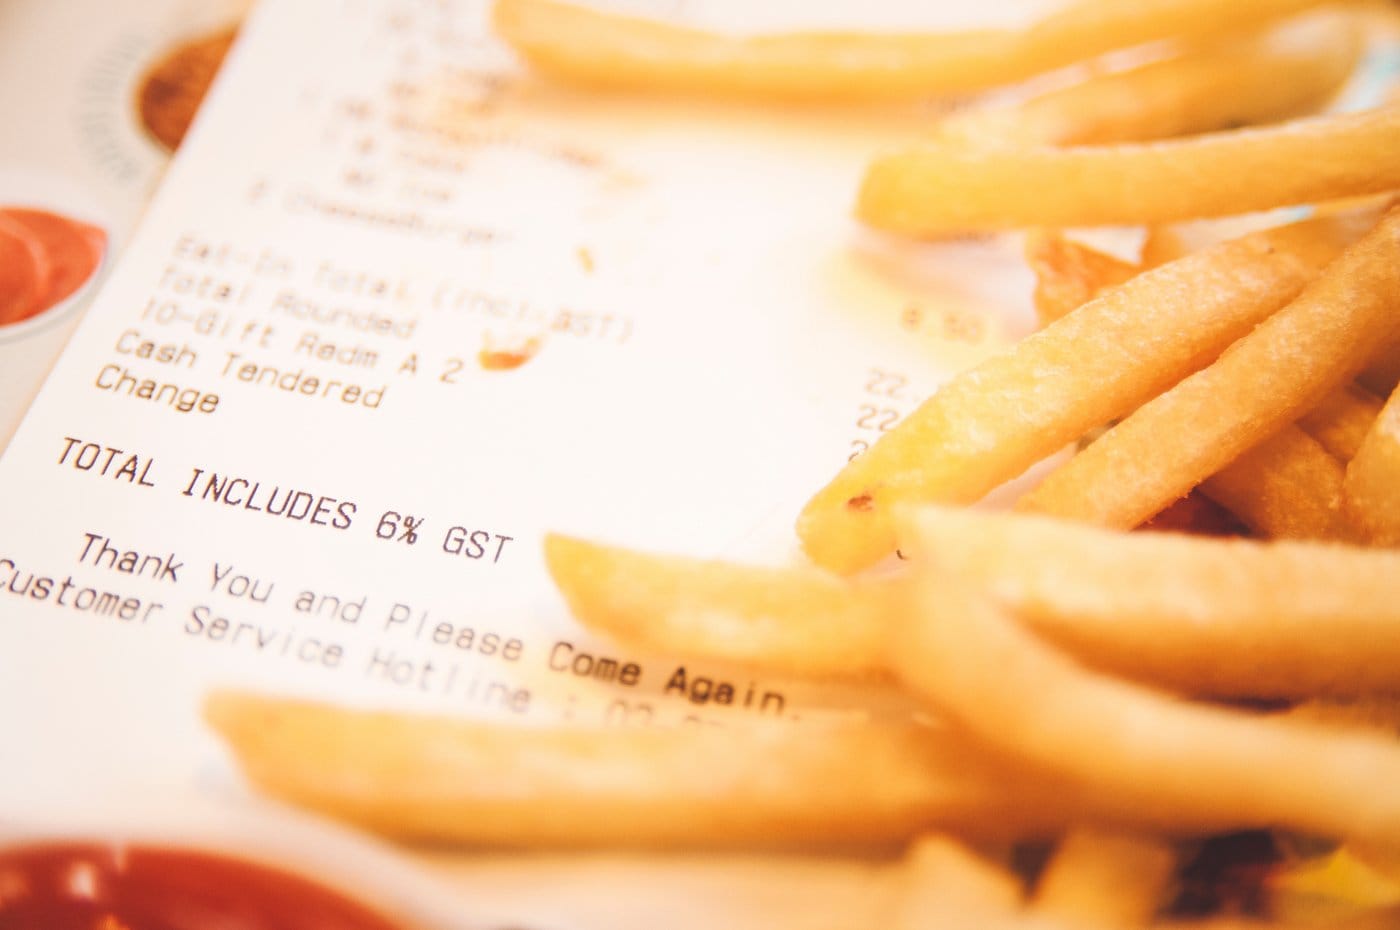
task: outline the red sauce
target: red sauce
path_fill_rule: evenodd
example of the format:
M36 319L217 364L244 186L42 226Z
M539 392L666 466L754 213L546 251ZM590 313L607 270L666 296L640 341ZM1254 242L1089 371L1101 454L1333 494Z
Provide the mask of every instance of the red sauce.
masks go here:
M333 930L401 930L360 903L303 877L275 868L212 853L155 847L76 844L42 844L0 850L0 928L8 930Z
M488 371L512 370L520 367L536 355L541 347L541 341L537 338L529 338L516 347L503 349L494 348L489 342L478 352L478 361L481 368Z
M27 236L21 232L13 231L0 224L0 325L25 319L40 310L42 285L39 274L38 258L34 253L34 247Z
M106 247L106 234L99 228L46 211L19 207L0 208L0 325L19 322L57 304L75 292L96 271Z

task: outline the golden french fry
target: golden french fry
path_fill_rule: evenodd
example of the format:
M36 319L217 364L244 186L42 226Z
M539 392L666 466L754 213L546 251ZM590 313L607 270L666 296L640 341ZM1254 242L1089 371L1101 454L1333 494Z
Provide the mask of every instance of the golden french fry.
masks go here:
M1342 388L1329 394L1314 408L1298 419L1297 426L1317 440L1332 456L1343 462L1350 461L1357 453L1365 436L1374 423L1382 407L1382 401L1358 385L1344 385Z
M1159 511L1245 451L1303 414L1331 391L1355 377L1376 347L1400 339L1400 209L1390 211L1370 233L1340 256L1299 297L1230 347L1218 360L1137 409L1043 481L1017 504L1020 508L1129 529Z
M1329 540L1346 540L1354 537L1343 510L1343 485L1346 467L1306 432L1290 425L1247 450L1201 483L1199 490L1234 514L1257 534L1279 538Z
M1300 698L1400 690L1400 554L1334 545L1203 539L1163 533L1125 535L1042 517L925 507L905 515L903 531L916 567L927 562L987 591L1038 633L1095 667L1193 694ZM839 583L804 568L766 568L647 553L554 536L548 558L551 572L578 620L596 632L645 648L807 676L882 676L886 665L883 647L903 597L900 577ZM1328 660L1318 663L1317 642L1328 639Z
M595 631L665 653L698 656L743 663L760 663L774 672L794 672L809 676L851 676L883 669L884 625L890 602L880 584L857 587L821 571L805 567L769 568L654 554L601 545L552 534L545 539L545 559L551 575L576 618Z
M891 643L890 658L901 680L932 707L993 747L1096 792L1104 804L1142 815L1150 812L1184 830L1222 830L1276 825L1331 836L1400 840L1400 742L1214 706L1194 705L1085 669L1037 639L986 598L970 590L955 576L932 571L920 576L910 608L918 612Z
M1353 524L1360 533L1373 543L1389 546L1400 545L1400 390L1395 390L1390 396L1347 467L1345 481L1345 506Z
M884 654L890 617L903 598L893 582L869 580L856 584L807 567L762 567L637 551L554 535L546 538L546 559L551 575L575 617L589 629L644 649L718 661L757 665L774 672L813 677L884 677L886 666Z
M1125 4L1111 0L1081 0L1023 30L979 30L947 33L889 34L814 32L758 36L727 35L547 0L495 0L493 28L535 68L565 80L595 86L765 97L852 98L915 96L973 90L1010 82L1112 50L1172 37L1197 38L1237 31L1320 4L1320 0L1162 0Z
M1032 905L1038 914L1063 921L1065 926L1116 928L1148 926L1172 878L1175 856L1171 846L1159 839L1089 828L1074 829L1063 838L1038 882Z
M1268 126L1207 134L1174 141L1077 148L998 148L935 141L877 159L868 170L859 193L857 215L871 226L907 235L930 236L1031 226L1080 226L1163 222L1196 217L1220 216L1349 196L1384 192L1400 187L1400 161L1390 156L1400 147L1400 105L1363 112L1319 117Z
M1186 251L1170 238L1169 227L1155 227L1143 249L1146 257L1150 246L1153 255L1140 266L1069 239L1057 231L1036 231L1027 234L1024 252L1036 279L1033 299L1042 325L1052 322L1113 286L1123 283L1145 268L1180 257ZM1382 402L1359 385L1344 385L1298 419L1297 426L1321 443L1326 452L1344 462L1352 458L1380 409ZM1257 481L1250 468L1227 466L1227 470L1242 490ZM1298 535L1272 530L1253 522L1255 528L1272 535ZM1326 534L1304 533L1317 538L1329 538ZM1226 489L1225 496L1239 497ZM1320 487L1332 487L1331 479Z
M926 930L931 927L997 927L1014 917L1024 904L1021 882L1017 876L976 854L960 843L941 835L917 837L900 865L899 885L892 915L885 925L898 930Z
M1033 231L1026 236L1025 255L1036 278L1033 299L1042 325L1052 322L1106 290L1135 276L1143 269L1185 254L1179 244L1170 239L1168 227L1155 227L1144 247L1144 256L1150 244L1154 260L1139 266L1070 239L1057 231ZM1291 482L1302 491L1310 487L1329 493L1314 494L1311 521L1314 527L1340 529L1340 482L1332 477L1334 470L1311 449L1289 455L1301 445L1294 435L1285 442L1265 442L1207 481L1216 485L1218 502L1230 507L1230 499L1252 511L1250 501L1272 497L1267 493L1280 464L1294 459L1294 473L1309 459L1314 480ZM1320 443L1328 454L1344 462L1353 456L1381 408L1381 401L1358 385L1343 385L1298 419L1297 426ZM1269 535L1340 539L1344 533L1308 531L1271 526L1270 510L1247 521L1253 528ZM1325 508L1315 505L1324 499L1332 502Z
M1139 266L1067 238L1057 231L1040 231L1027 234L1024 250L1026 259L1036 278L1033 300L1041 324L1045 325L1055 321L1102 293L1106 289L1129 280L1140 272Z
M1370 216L1326 218L1262 231L1192 254L1131 279L977 367L956 376L838 474L805 505L796 527L807 554L820 566L843 573L866 567L893 551L897 544L890 509L900 504L924 502L970 503L1087 432L1131 411L1197 369L1292 298L1363 229Z
M1006 108L972 110L952 117L938 127L941 140L962 140L975 144L1092 145L1148 140L1215 131L1297 117L1316 111L1339 90L1360 59L1363 43L1358 19L1333 11L1310 16L1247 39L1237 37L1186 50L1178 56L1123 71L1093 77Z
M901 841L930 828L947 827L989 836L1046 835L1093 800L1008 768L957 735L929 727L867 723L625 729L527 727L400 713L357 711L303 701L219 692L206 702L206 718L227 742L252 784L272 796L393 836L421 841L508 845L614 845L859 844Z
M1361 389L1344 386L1299 420L1300 430L1289 426L1243 454L1202 483L1200 489L1211 499L1229 510L1257 534L1281 538L1350 539L1350 526L1341 509L1344 466L1333 457L1332 450L1309 436L1315 432L1334 445L1350 449L1349 456L1369 425ZM1037 280L1033 298L1042 324L1052 322L1107 289L1138 274L1140 267L1066 238L1057 232L1028 233L1025 252Z
M1400 553L1324 543L1201 538L1169 533L1122 533L1031 515L977 512L943 507L920 507L904 513L902 534L914 565L930 565L988 593L1033 630L1092 667L1192 694L1279 698L1400 692Z

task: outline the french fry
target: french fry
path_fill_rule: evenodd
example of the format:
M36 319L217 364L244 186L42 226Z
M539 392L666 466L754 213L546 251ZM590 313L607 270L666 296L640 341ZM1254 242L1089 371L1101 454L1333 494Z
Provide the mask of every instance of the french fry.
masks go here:
M1390 156L1400 145L1400 107L1390 106L1365 112L1317 117L1267 126L1200 135L1174 141L1108 146L998 148L934 141L877 159L867 170L858 198L857 215L870 226L906 235L924 237L1032 226L1056 227L1168 222L1187 218L1220 216L1343 197L1385 192L1400 187L1400 161Z
M727 35L597 10L555 0L496 0L493 12L493 28L536 69L571 82L600 87L691 92L748 97L792 97L849 99L919 96L969 91L1012 82L1118 48L1174 37L1197 38L1230 33L1318 5L1321 0L1155 0L1127 5L1109 0L1081 0L1025 29L913 34L814 32L747 37Z
M1263 536L1292 539L1345 540L1355 537L1343 511L1343 485L1346 468L1317 441L1301 429L1289 425L1243 453L1200 484L1200 491L1233 513L1252 530Z
M1016 505L1021 508L1123 528L1136 526L1254 445L1314 407L1326 394L1355 377L1376 347L1400 339L1400 211L1392 209L1373 230L1331 264L1297 299L1235 343L1215 362L1136 410L1047 478Z
M1347 467L1345 479L1345 504L1347 512L1358 531L1375 544L1390 546L1400 545L1400 389L1392 393Z
M1133 410L1212 359L1229 344L1290 300L1362 230L1369 217L1329 217L1257 232L1187 256L1131 279L979 366L959 374L847 466L805 505L796 526L806 553L821 567L845 573L869 566L893 551L897 543L890 509L900 504L924 502L969 503L1087 432Z
M1067 238L1061 232L1050 230L1032 231L1026 235L1024 253L1036 279L1033 300L1042 325L1052 322L1091 299L1138 274L1144 268L1180 257L1185 251L1167 238L1168 227L1155 227L1155 233L1144 246L1144 255L1150 243L1155 260L1135 264ZM1320 442L1328 453L1344 462L1352 457L1381 407L1381 402L1359 385L1344 385L1302 416L1296 425Z
M899 887L893 914L886 925L898 930L926 930L931 927L979 927L996 926L1013 918L1022 908L1024 898L1019 878L973 852L959 842L945 836L935 834L916 838L900 865Z
M1042 326L1054 322L1100 294L1108 288L1122 283L1137 275L1141 270L1139 266L1067 238L1057 231L1028 232L1024 248L1025 257L1036 278L1033 301Z
M1358 385L1345 385L1324 398L1318 405L1298 419L1297 425L1316 440L1332 455L1343 462L1349 462L1356 454L1365 436L1375 422L1383 402Z
M1280 825L1325 836L1400 840L1400 742L1217 707L1191 704L1087 670L1040 642L988 599L974 593L952 575L930 572L920 578L910 607L918 612L891 645L890 657L901 680L936 710L991 746L1095 791L1104 803L1155 815L1184 829L1217 830Z
M1342 487L1345 469L1328 448L1309 434L1317 433L1350 456L1374 417L1364 402L1365 391L1344 385L1298 421L1303 430L1289 426L1238 457L1200 485L1204 494L1236 515L1257 534L1281 538L1346 539L1353 535L1342 509ZM1066 238L1055 231L1028 234L1024 253L1037 278L1033 298L1042 324L1050 323L1106 290L1138 274L1140 267Z
M1363 45L1359 20L1333 10L1288 23L1256 37L1215 42L1186 50L1177 56L1124 71L1097 76L1009 107L968 111L945 120L938 129L940 139L986 145L1101 145L1119 142L1142 141L1221 130L1301 116L1314 112L1337 92L1358 63Z
M1041 517L926 507L907 513L903 521L913 566L930 563L985 590L1039 634L1097 668L1197 695L1297 698L1400 690L1400 554L1325 544L1200 539L1165 533L1127 535ZM549 568L578 620L590 629L642 648L814 677L884 677L884 648L904 596L899 578L837 582L806 569L756 567L627 550L564 537L550 538ZM1328 641L1327 661L1318 662L1318 640Z
M1175 857L1169 845L1157 839L1090 828L1081 828L1070 831L1061 841L1037 885L1031 905L1039 915L1061 920L1068 926L1118 928L1146 926L1155 913L1171 879Z
M1324 543L1212 539L1165 533L1122 533L1031 515L976 512L943 507L921 507L905 512L903 534L913 565L931 565L987 592L1035 632L1092 667L1191 694L1291 699L1325 695L1347 696L1400 691L1400 553Z
M546 565L575 618L597 632L665 653L708 657L725 661L763 665L774 672L793 672L808 676L855 676L882 671L886 616L892 604L879 583L858 587L815 569L758 567L633 551L553 534L545 538Z
M229 745L251 783L268 794L394 837L419 841L524 846L865 844L899 842L930 828L953 828L988 836L1047 835L1093 800L1007 767L955 734L923 726L864 723L665 729L527 727L400 713L357 711L308 702L225 692L208 697L205 717Z

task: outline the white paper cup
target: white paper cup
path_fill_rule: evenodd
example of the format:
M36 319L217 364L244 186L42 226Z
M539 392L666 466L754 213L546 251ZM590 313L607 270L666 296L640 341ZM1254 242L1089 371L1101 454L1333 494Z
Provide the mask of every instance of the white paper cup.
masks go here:
M95 214L91 201L63 188L59 183L36 184L33 178L0 177L0 209L11 208L38 210L101 229L106 237L102 253L92 271L76 291L20 321L0 325L0 451L7 444L77 325L99 282L108 268L113 250L111 227Z

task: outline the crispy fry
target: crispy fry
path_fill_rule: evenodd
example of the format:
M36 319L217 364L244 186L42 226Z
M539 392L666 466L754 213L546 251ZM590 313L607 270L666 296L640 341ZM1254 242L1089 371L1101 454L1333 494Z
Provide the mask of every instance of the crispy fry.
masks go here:
M929 562L986 590L1038 632L1092 666L1194 694L1298 698L1400 690L1400 554L1333 545L1198 539L1171 534L1129 535L1039 517L927 507L906 515L902 530L915 565ZM644 648L810 676L876 676L886 667L882 647L903 596L898 578L839 583L806 569L754 567L633 551L555 536L550 543L549 567L578 619L593 630ZM1318 639L1327 636L1327 662L1318 662Z
M1023 896L1020 880L1014 875L972 852L960 843L941 835L928 835L915 840L900 866L899 887L893 915L886 925L899 930L926 930L931 927L984 927L997 924L1013 916L1021 909Z
M748 37L727 35L594 10L554 0L496 0L493 27L538 70L570 81L593 86L707 93L745 97L868 98L914 96L974 90L1015 81L1115 49L1172 37L1194 38L1229 33L1318 5L1320 0L1161 0L1128 4L1107 0L1081 0L1024 30L988 30L916 34L876 34L816 32Z
M1133 278L1016 345L1006 353L954 378L844 469L808 502L798 520L798 533L809 556L822 567L845 573L873 564L896 547L890 507L915 502L969 503L1087 432L1129 412L1213 358L1231 342L1293 298L1363 228L1356 218L1333 217L1263 231L1196 253Z
M1314 15L1247 39L1235 37L1188 50L1178 56L1128 70L1095 77L1007 108L974 110L952 117L939 126L939 137L949 141L960 139L976 144L1093 145L1148 140L1221 130L1301 116L1314 112L1338 91L1358 62L1363 46L1360 23L1353 17L1333 11Z
M1400 338L1400 210L1392 210L1367 236L1344 253L1293 302L1234 344L1215 362L1139 408L1056 471L1018 503L1018 507L1128 529L1157 512L1267 436L1282 428L1357 374L1376 346Z
M1196 217L1219 216L1400 188L1400 161L1390 156L1400 145L1400 107L1392 106L1366 112L1312 118L1264 127L1208 134L1177 141L1059 149L1051 147L993 148L935 141L877 159L867 171L858 200L857 215L871 226L916 237L1032 226L1077 226L1162 222Z
M766 568L639 552L551 534L545 541L546 565L575 617L593 630L661 652L708 657L742 663L760 663L775 672L795 672L810 676L855 674L883 669L884 623L890 604L879 584L858 587L811 568Z
M1262 536L1296 539L1345 540L1354 537L1343 511L1343 484L1346 468L1318 442L1302 430L1290 425L1247 450L1200 484L1200 491L1239 517L1252 530Z
M1068 926L1118 928L1147 926L1172 878L1175 854L1167 843L1146 837L1082 828L1071 831L1060 843L1038 883L1032 904L1038 914L1060 919Z
M1025 255L1036 277L1034 301L1042 325L1052 322L1113 286L1123 283L1147 267L1180 257L1184 249L1170 239L1168 227L1155 227L1143 249L1145 257L1150 244L1154 259L1139 266L1070 239L1057 231L1035 231L1026 236ZM1344 462L1353 456L1380 410L1382 402L1359 385L1343 385L1298 419L1297 426L1318 441L1328 454ZM1254 475L1244 464L1246 459L1262 459L1267 464L1273 457L1247 454L1224 470L1241 489L1270 479ZM1259 527L1272 535L1301 535L1319 538L1341 538L1317 533L1298 534ZM1240 496L1222 489L1219 502L1229 505L1225 498ZM1327 523L1335 522L1337 507L1331 507ZM1317 459L1314 469L1321 476L1322 461ZM1333 488L1330 477L1318 488ZM1263 453L1263 444L1256 451Z
M874 580L857 585L805 567L769 568L636 551L554 535L546 538L546 558L551 574L577 620L596 632L649 650L761 666L769 670L818 677L883 675L887 623L899 596L890 583Z
M1029 232L1024 247L1026 259L1036 278L1033 300L1041 325L1048 325L1097 296L1108 288L1129 280L1140 272L1139 266L1067 238L1057 231Z
M1300 430L1289 426L1244 453L1201 484L1203 493L1232 512L1257 534L1282 538L1347 539L1353 535L1342 511L1342 486L1345 470L1332 450L1309 435L1315 432L1350 457L1375 416L1363 399L1369 396L1359 388L1344 386L1299 420ZM1042 324L1052 322L1108 289L1138 274L1140 267L1066 238L1056 231L1029 233L1024 251L1037 279L1034 300Z
M923 506L905 514L903 538L916 565L928 563L988 592L1038 633L1093 667L1193 694L1293 698L1321 695L1353 695L1400 690L1400 553L1323 543L1209 539L1166 533L1124 534L1042 517Z
M1391 394L1347 468L1345 480L1345 504L1347 512L1357 530L1373 543L1389 546L1400 545L1400 389Z
M1316 440L1333 456L1343 462L1350 461L1357 453L1365 436L1374 423L1382 408L1383 402L1358 385L1346 385L1324 398L1317 406L1298 419L1297 425Z
M397 837L421 841L510 845L693 845L867 843L902 841L928 828L952 827L989 835L1044 835L1092 800L1009 769L955 734L916 725L845 724L663 729L530 728L400 713L356 711L308 702L221 692L208 698L205 716L230 746L250 781L267 794Z
M1400 745L1393 741L1239 711L1185 703L1141 687L1088 671L1039 641L988 600L972 592L953 576L931 571L921 579L912 606L919 612L891 645L891 660L906 686L987 744L1096 790L1104 803L1158 815L1186 829L1224 829L1281 825L1324 835L1400 839Z

